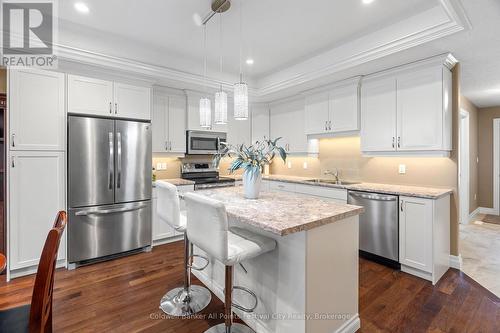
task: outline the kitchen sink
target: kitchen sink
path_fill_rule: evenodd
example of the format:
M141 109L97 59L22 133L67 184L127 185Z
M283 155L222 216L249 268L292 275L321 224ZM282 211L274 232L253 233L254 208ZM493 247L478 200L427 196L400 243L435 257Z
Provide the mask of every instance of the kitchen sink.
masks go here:
M312 179L306 181L314 183L319 183L339 185L351 185L360 184L360 182L348 181L342 181L344 180L337 181L334 179Z

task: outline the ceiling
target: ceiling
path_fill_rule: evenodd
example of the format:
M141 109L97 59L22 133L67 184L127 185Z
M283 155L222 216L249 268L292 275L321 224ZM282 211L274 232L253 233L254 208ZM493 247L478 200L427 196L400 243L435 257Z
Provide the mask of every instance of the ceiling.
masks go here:
M377 0L366 6L360 0L245 0L243 4L243 59L252 58L255 62L253 66L242 65L250 85L265 92L281 90L279 97L291 92L282 82L287 82L301 89L345 77L367 74L384 68L450 51L462 64L462 92L478 106L500 105L500 39L496 32L500 30L500 3L495 0L461 0L466 14L472 24L472 29L459 32L448 27L449 14L447 10L452 4L461 8L460 0ZM105 0L83 0L91 11L86 15L74 10L74 1L59 1L59 44L112 56L135 60L198 77L203 73L202 29L194 23L193 14L203 16L209 11L210 0ZM230 83L236 81L239 68L239 7L243 0L233 0L232 9L222 15L224 71L219 73L218 62L221 51L219 36L219 17L215 17L208 23L208 76L223 82ZM380 52L379 41L381 45L416 35L416 32L427 31L438 25L443 28L441 33L433 33L431 38L414 38L402 46L397 44L386 52ZM309 80L306 86L298 79L325 68L335 69L335 74ZM350 67L334 66L336 61L343 64L346 59L355 59L371 50L378 50L377 57L365 57L363 62L352 61Z

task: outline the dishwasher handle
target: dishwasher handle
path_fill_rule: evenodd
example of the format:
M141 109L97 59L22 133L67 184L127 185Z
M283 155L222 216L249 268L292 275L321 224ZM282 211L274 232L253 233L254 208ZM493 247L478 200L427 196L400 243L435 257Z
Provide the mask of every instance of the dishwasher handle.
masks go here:
M379 201L398 201L398 197L397 196L389 195L385 195L376 193L372 193L360 192L349 191L348 193L350 196L357 197L364 199L374 200Z

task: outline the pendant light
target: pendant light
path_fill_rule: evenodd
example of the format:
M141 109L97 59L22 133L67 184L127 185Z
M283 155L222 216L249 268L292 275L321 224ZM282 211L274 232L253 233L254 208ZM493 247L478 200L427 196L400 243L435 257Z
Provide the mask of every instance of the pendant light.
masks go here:
M239 59L240 75L240 79L238 83L234 84L234 118L237 120L248 120L248 88L247 84L243 82L242 59L242 11L243 1L240 1L240 40Z
M200 127L205 128L211 128L211 102L206 93L207 81L207 63L206 38L207 40L206 23L203 27L204 38L204 78L205 92L205 96L200 99L199 105Z
M220 90L215 93L215 116L214 123L223 125L227 123L227 94L223 91L221 83ZM223 74L223 45L222 40L223 36L222 31L222 17L221 12L219 12L220 34L220 73Z

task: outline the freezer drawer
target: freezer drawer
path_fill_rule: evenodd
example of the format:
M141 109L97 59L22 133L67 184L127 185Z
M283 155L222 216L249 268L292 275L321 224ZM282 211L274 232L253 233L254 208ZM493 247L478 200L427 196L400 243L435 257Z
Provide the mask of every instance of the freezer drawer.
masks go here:
M68 234L68 257L70 263L78 262L116 254L148 246L152 243L151 201L147 201L86 208L69 209Z

